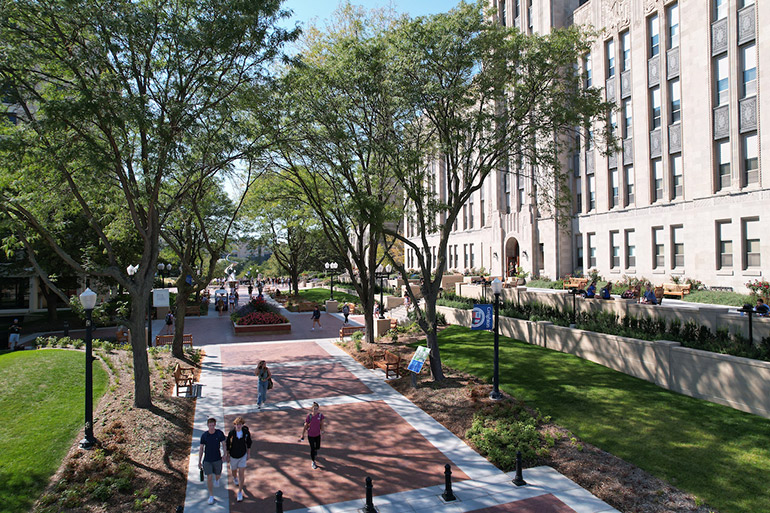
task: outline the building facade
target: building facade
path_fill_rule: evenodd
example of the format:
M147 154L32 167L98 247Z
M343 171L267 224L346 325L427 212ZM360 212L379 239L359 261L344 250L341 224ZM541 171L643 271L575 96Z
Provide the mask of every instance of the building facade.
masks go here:
M770 155L770 138L759 122L770 117L770 79L768 66L760 66L760 55L770 55L770 3L751 0L500 0L498 20L527 32L543 33L575 23L598 32L590 52L579 62L587 87L598 87L616 107L610 121L622 147L615 155L605 156L586 133L562 159L569 172L573 211L567 223L539 214L526 169L497 172L465 207L448 245L448 270L464 271L483 267L493 275L506 275L518 264L534 275L558 278L574 272L595 269L606 279L617 280L626 275L662 283L677 277L697 279L710 286L729 287L744 293L747 281L766 280L770 269L770 230L764 228L770 220L770 178L762 174L762 155Z

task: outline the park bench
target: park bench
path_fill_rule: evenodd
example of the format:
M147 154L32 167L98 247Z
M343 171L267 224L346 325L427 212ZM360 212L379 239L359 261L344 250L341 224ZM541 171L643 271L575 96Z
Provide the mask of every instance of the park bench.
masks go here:
M663 283L663 296L677 296L681 299L683 299L683 296L689 294L691 290L691 284Z
M340 330L339 335L341 341L344 337L349 336L358 331L364 331L366 326L343 326Z
M201 310L200 305L187 305L185 309L185 315L186 317L191 316L200 316L201 314Z
M129 343L129 337L130 337L129 333L130 333L128 329L124 327L121 327L117 329L116 334L116 339L119 344L125 343Z
M157 335L155 341L156 347L164 345L169 345L173 343L174 335ZM183 334L182 339L183 347L188 345L191 350L193 347L193 338L192 334Z
M563 282L563 289L568 290L573 289L584 290L588 283L589 279L587 278L578 278L572 277Z
M187 389L188 395L193 395L193 387L194 373L195 369L192 367L182 367L178 362L174 369L173 375L174 377L176 388L176 394L178 397L180 393L180 389Z
M377 366L385 370L386 375L386 379L388 379L391 372L395 372L395 377L397 378L401 376L400 372L402 359L400 355L394 354L387 350L385 350L382 361L374 362Z

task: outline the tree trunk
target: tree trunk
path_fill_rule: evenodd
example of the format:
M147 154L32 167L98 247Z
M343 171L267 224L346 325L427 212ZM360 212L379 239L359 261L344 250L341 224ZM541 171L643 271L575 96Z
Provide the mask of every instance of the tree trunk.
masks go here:
M430 354L429 358L431 373L434 381L442 381L444 377L437 337L437 316L436 305L437 293L430 291L430 299L426 296L424 304L425 308L424 312L425 314L423 330L426 334L427 341L427 345L430 350Z
M151 408L152 404L147 351L149 334L144 335L147 324L146 319L149 297L149 289L132 297L132 310L129 324L132 334L131 340L133 359L135 389L134 406L138 408Z
M175 321L175 327L174 338L172 344L172 355L177 358L182 359L184 358L183 344L183 336L184 332L187 300L190 295L188 287L187 288L186 284L177 286L177 292L175 308L176 308Z

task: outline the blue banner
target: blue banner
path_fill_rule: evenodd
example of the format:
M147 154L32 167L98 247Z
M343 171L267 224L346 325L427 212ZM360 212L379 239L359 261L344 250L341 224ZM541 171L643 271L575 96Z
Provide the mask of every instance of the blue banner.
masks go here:
M472 323L471 330L493 330L493 304L475 304L472 313Z

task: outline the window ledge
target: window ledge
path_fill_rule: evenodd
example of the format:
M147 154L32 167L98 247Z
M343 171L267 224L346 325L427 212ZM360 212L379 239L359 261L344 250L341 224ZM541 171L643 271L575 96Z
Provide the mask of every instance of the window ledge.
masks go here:
M666 273L665 269L653 269L652 273L655 274L666 274Z
M742 275L745 276L762 276L762 273L760 269L747 269L742 271Z
M612 269L610 269L610 273L613 274L620 274L622 270L614 268Z
M733 276L734 274L733 270L717 270L716 273L717 276Z
M681 276L685 274L685 271L682 269L672 269L670 273L672 275L677 275Z
M625 272L627 274L636 274L636 269L634 268L627 268Z

